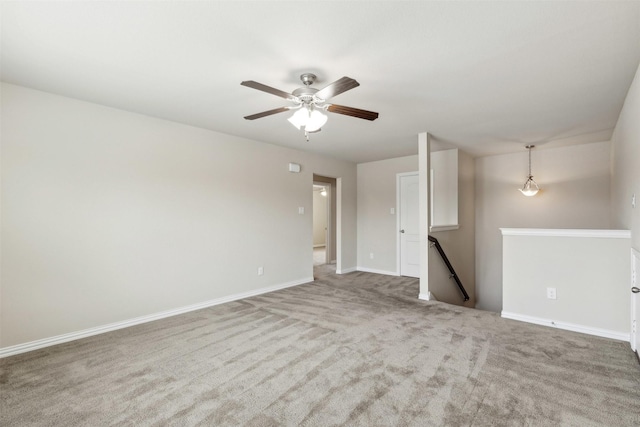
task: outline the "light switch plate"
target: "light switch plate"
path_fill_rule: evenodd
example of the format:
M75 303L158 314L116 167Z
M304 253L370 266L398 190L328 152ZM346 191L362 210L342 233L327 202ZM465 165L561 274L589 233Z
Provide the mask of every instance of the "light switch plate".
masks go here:
M305 210L304 207L298 207L298 213L301 215L303 215Z

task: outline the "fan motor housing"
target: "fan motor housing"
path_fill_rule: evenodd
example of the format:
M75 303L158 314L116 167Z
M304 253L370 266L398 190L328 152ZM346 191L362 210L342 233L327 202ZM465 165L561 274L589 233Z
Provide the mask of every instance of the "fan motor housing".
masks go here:
M306 102L309 101L313 100L314 95L318 92L318 90L314 88L307 87L303 87L295 90L291 93L295 96Z

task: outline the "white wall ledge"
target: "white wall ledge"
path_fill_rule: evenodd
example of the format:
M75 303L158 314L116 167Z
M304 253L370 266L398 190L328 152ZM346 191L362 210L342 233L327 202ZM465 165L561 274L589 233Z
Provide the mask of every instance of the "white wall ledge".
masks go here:
M557 237L576 237L599 238L631 238L631 234L630 230L596 229L540 229L518 228L500 228L503 236L534 236Z
M503 317L626 341L630 336L631 325L629 296L630 270L630 234L627 230L555 229L503 229ZM551 289L552 298L548 297Z
M429 227L429 231L432 232L448 231L460 229L458 224L451 224L449 225L433 225Z

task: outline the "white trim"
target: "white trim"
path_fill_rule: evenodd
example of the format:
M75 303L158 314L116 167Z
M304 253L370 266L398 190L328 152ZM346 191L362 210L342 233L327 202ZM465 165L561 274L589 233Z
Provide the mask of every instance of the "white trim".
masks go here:
M357 266L357 271L379 274L393 276L399 276L399 274L395 272L391 271L367 268L368 267L363 267Z
M326 244L316 244L318 245L313 245L313 248L326 247Z
M326 201L326 216L325 239L325 243L323 244L313 246L314 248L322 246L326 246L325 255L325 263L330 263L329 258L331 254L329 253L334 239L334 225L332 219L333 206L332 202L333 196L332 182L318 181L313 181L314 192L317 185L325 189L326 193L325 199ZM323 175L315 174L323 178L332 179L336 179Z
M400 174L396 174L396 208L395 210L396 220L396 269L397 275L400 276L401 272L401 238L399 230L400 230L400 217L401 213L400 204L400 194L401 190L400 187L401 183L401 179Z
M335 226L336 248L336 270L338 274L342 270L343 258L342 245L343 241L342 218L342 196L343 198L342 177L336 177L336 221Z
M430 292L429 292L425 294L421 293L418 295L418 299L427 301L436 300Z
M459 229L459 224L452 224L450 225L442 225L430 226L429 231L432 232L446 231L455 230Z
M630 238L631 234L630 230L578 229L538 229L516 228L500 228L503 236L507 235L522 236L534 236L557 237L577 237L600 238Z
M425 131L418 134L418 169L419 181L418 185L419 189L419 228L420 238L419 249L420 277L420 293L430 295L426 298L432 297L429 290L429 252L428 231L431 224L431 214L430 205L431 201L429 172L431 168L431 135Z
M638 311L637 303L638 305L640 298L637 294L630 293L630 345L633 351L637 354L640 349L640 343L638 340L637 328L639 327L640 319L636 318L636 314ZM630 288L638 285L638 277L640 266L640 252L632 247L631 250Z
M342 269L338 270L336 267L336 274L345 274L357 271L357 267L349 267L351 268Z
M282 284L231 295L195 304L122 321L108 324L87 329L7 347L0 348L0 358L3 358L51 346L121 329L166 318L238 300L312 282L314 277L310 277L289 282Z
M591 335L622 341L629 342L630 340L630 334L621 332L568 323L556 321L549 319L541 318L502 311L501 316L503 318L556 328Z
M331 182L325 189L326 193L326 219L325 242L325 262L329 263L331 255L331 249L333 246L334 235L333 230L334 225L332 219L333 203L332 205L333 193Z

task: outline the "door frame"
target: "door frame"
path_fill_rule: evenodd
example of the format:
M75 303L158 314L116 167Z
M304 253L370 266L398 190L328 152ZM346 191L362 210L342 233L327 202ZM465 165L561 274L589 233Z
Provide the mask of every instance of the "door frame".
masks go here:
M335 261L336 270L336 274L345 274L354 270L343 271L342 266L342 177L335 177L325 174L317 172L313 172L312 177L312 185L323 185L327 190L327 235L326 244L327 264L333 264ZM311 233L313 233L313 221L311 221ZM335 250L329 250L331 246L335 246ZM313 256L310 260L313 269ZM335 212L335 221L332 219ZM333 199L335 196L335 204Z
M396 218L396 273L395 271L396 276L401 276L401 238L400 234L401 220L401 181L402 177L415 176L419 178L419 171L412 171L410 172L396 173L396 206L395 210Z
M630 339L630 344L633 351L640 357L640 318L638 318L638 312L640 312L640 294L636 294L630 291L631 298ZM631 265L630 288L635 286L640 288L640 252L632 247L631 250Z
M331 264L332 260L331 258L332 252L331 250L333 242L332 233L333 229L332 216L332 193L331 184L324 186L326 193L327 191L326 200L326 215L325 244L325 264Z
M332 262L331 256L334 255L331 250L333 242L333 229L334 225L332 221L332 185L331 183L314 180L313 183L314 186L323 186L327 194L325 197L326 203L325 202L326 207L325 216L326 221L325 234L325 264L331 264Z

